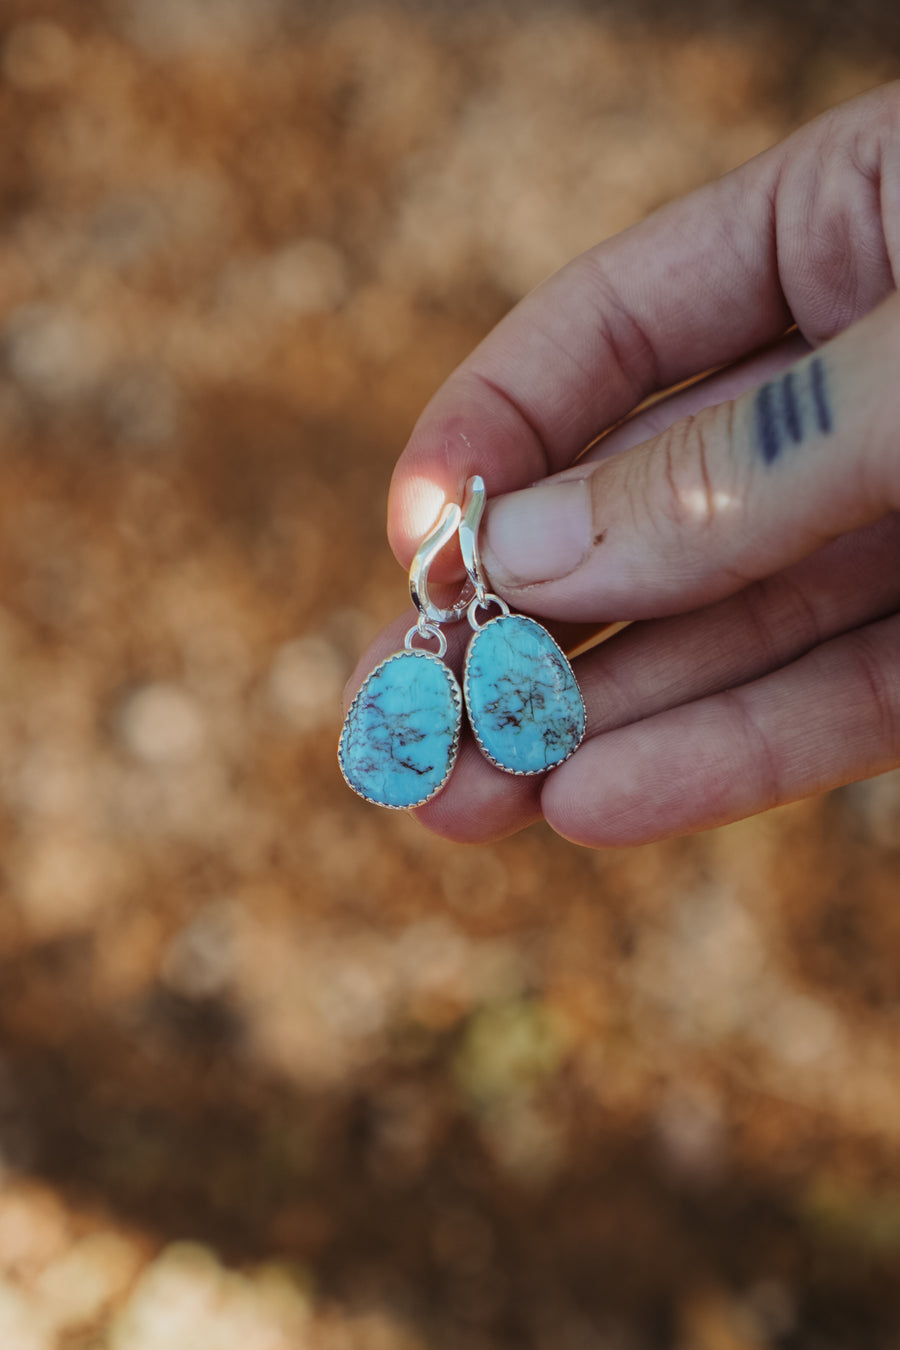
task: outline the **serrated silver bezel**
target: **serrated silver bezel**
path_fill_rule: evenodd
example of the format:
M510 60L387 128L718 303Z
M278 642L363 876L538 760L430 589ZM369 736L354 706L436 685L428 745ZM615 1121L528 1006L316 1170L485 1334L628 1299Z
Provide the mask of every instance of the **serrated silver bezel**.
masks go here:
M340 770L346 784L355 794L371 804L390 810L402 811L416 809L430 801L445 787L455 765L459 747L462 717L463 700L460 685L455 675L446 663L433 653L412 647L392 654L380 662L368 675L353 700L346 716L339 741L337 758ZM439 784L423 798L407 805L397 805L380 801L364 792L349 780L344 761L345 740L351 717L368 683L381 669L397 659L412 657L436 662L447 677L456 710L456 724L448 758L447 772Z
M489 620L478 628L468 645L465 661L463 687L469 723L480 750L489 762L503 772L515 776L531 777L546 773L568 760L577 750L583 742L586 729L586 710L582 694L569 659L549 632L537 621L526 615L506 615L502 614ZM473 648L480 635L491 626L511 617L524 620L542 629L546 637L555 648L570 670L580 701L582 712L582 725L580 737L572 749L552 763L541 768L530 770L511 768L496 759L483 742L471 713L470 700L470 659Z

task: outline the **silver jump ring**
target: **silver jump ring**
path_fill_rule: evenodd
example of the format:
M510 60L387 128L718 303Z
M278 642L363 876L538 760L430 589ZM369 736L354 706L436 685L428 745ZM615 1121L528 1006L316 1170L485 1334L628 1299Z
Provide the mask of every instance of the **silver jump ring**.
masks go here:
M486 591L481 595L476 595L469 604L467 610L467 616L470 626L476 631L485 624L477 622L476 615L479 608L488 609L492 604L500 607L501 615L496 617L509 615L510 609L507 603L501 598L495 594ZM485 619L485 623L491 621Z
M438 649L435 655L441 659L447 652L447 640L445 635L435 624L428 622L420 623L412 627L406 634L404 642L405 650L410 651L420 650L412 645L416 635L425 640L432 638L436 639L438 643Z

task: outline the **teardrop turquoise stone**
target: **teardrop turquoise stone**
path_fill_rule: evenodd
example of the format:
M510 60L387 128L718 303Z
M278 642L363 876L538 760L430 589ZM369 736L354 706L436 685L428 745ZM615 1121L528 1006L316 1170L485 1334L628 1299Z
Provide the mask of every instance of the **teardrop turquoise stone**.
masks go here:
M368 677L353 701L343 728L338 753L340 767L349 786L369 802L401 810L422 805L446 783L455 762L461 719L461 693L454 675L442 661L432 653L416 650L398 653L380 664Z
M542 625L522 615L503 615L486 623L471 640L466 659L464 689L470 720L477 739L486 756L503 769L517 774L532 774L548 770L566 759L580 745L585 729L584 703L567 658Z

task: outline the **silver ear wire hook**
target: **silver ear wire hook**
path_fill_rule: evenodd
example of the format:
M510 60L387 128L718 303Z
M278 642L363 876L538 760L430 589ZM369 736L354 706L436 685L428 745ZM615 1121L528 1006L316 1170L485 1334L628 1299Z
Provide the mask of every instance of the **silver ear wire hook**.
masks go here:
M485 484L481 476L475 474L467 481L459 529L459 539L464 565L470 580L475 587L476 597L482 603L488 591L487 579L481 566L477 537L486 502Z
M474 630L478 627L478 610L496 606L502 614L509 614L509 607L504 600L489 590L489 583L482 566L478 546L478 532L486 501L486 491L483 479L476 474L467 481L459 530L459 539L464 565L475 592L467 607L467 617Z
M428 572L433 561L444 546L459 531L462 514L460 507L454 503L447 503L436 525L419 546L411 564L409 576L409 588L412 601L420 615L419 626L421 630L424 623L435 624L459 621L465 614L471 597L462 598L453 608L442 608L435 604L428 591Z

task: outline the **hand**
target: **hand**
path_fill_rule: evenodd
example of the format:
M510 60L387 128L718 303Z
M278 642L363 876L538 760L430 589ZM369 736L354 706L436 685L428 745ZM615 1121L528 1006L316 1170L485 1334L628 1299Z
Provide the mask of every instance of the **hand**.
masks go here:
M447 498L459 501L469 474L483 475L491 501L482 530L482 552L492 587L516 609L553 621L638 622L574 662L589 714L586 739L574 757L542 779L515 778L493 769L469 742L444 792L416 813L426 826L451 838L473 841L499 837L543 816L560 835L593 846L636 843L710 827L900 764L900 514L900 383L900 87L895 84L831 111L770 151L571 262L520 303L449 378L424 411L395 470L388 532L403 567ZM719 371L619 425L646 397L715 368ZM410 624L407 615L367 654L356 684ZM573 467L583 448L610 427L617 427ZM470 634L459 624L458 649Z

